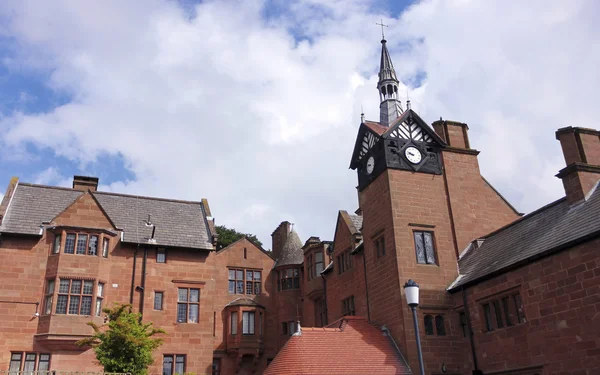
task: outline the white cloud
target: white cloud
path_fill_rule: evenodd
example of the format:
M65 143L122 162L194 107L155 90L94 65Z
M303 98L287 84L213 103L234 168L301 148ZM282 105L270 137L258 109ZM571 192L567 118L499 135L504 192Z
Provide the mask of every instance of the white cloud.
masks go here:
M599 81L600 49L596 48L599 30L593 16L599 12L594 2L419 2L395 20L374 10L368 1L297 1L278 17L265 21L262 2L205 2L195 8L195 18L171 1L155 0L139 2L52 2L6 1L0 5L5 23L0 32L19 42L18 57L6 61L52 72L47 84L74 97L69 103L39 115L5 114L0 120L0 143L17 151L29 142L84 164L104 153L121 154L136 176L135 180L118 182L105 187L119 191L186 199L208 198L217 221L257 235L270 248L269 235L281 220L293 221L303 238L314 235L332 239L337 209L356 209L356 174L348 169L362 102L367 118L378 119L378 97L375 87L379 56L379 31L373 23L383 17L390 26L386 35L398 74L409 82L417 73L425 75L424 85L410 94L413 107L429 121L442 117L469 123L471 144L482 151L480 158L482 173L521 210L528 211L562 195L561 183L552 176L564 163L553 130L568 125L596 127L595 83Z

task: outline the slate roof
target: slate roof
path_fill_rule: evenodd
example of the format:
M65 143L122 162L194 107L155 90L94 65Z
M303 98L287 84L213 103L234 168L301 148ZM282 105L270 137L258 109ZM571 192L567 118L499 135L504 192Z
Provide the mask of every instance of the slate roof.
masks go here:
M34 235L40 235L40 225L53 219L66 208L83 193L72 189L38 185L23 183L19 183L14 192L6 213L0 226L0 232L7 233Z
M464 251L459 260L459 276L447 290L453 291L460 287L494 275L552 252L565 248L571 247L578 242L600 236L600 189L597 185L595 190L586 201L570 205L564 197L484 237L482 242L477 248L475 241Z
M376 374L380 375L393 374L411 374L410 368L389 337L385 335L383 331L370 324L363 317L345 317L326 328L301 328L301 335L293 335L279 352L264 373L264 375L307 374L342 374L346 375L361 374Z
M150 213L152 223L156 226L155 237L155 245L190 248L205 249L209 250L213 248L207 227L207 222L202 203L133 196L102 192L91 193L117 228L123 231L123 242L147 244L152 232L152 228L144 223ZM20 234L40 235L40 224L49 222L77 199L83 192L72 189L22 183L18 183L16 187L4 218L0 227L0 232Z
M363 217L359 215L349 215L351 221L356 231L355 233L360 233L362 229Z
M274 268L282 266L291 265L299 265L303 263L304 259L304 255L302 249L303 245L297 233L293 229L288 235L287 239L282 249L280 257L276 261Z

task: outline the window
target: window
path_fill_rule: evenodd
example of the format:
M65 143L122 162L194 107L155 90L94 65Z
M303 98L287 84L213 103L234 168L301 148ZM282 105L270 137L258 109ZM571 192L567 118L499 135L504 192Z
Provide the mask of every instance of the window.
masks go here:
M344 316L349 315L355 315L355 313L354 296L352 296L347 298L342 301L342 313Z
M325 326L326 322L325 301L323 298L318 298L320 299L315 300L315 323L316 327L321 327Z
M102 304L104 295L103 294L104 287L104 283L98 283L96 301L96 316L101 316L102 310Z
M93 292L93 286L94 282L90 280L78 280L64 279L60 278L56 310L56 314L83 315L91 315L91 311Z
M243 251L243 255L244 259L247 259L247 248L244 248Z
M486 302L482 305L485 319L485 327L487 331L492 331L495 329L500 329L505 327L509 327L526 322L522 301L519 293L515 293L510 295L506 295Z
M9 369L9 375L17 375L21 370L23 371L22 375L30 375L37 371L48 371L50 367L50 354L27 353L17 352L11 353Z
M323 251L317 251L319 252L312 253L307 256L307 269L308 279L310 280L314 278L319 277L324 268L323 265Z
M445 326L443 315L439 315L433 316L428 314L424 316L424 320L425 334L429 336L431 335L444 336L446 335Z
M76 254L86 254L87 247L88 235L86 234L78 234L77 237L77 241Z
M324 252L320 251L316 253L315 254L315 277L317 277L320 275L324 268L323 265L323 253Z
M278 290L285 290L298 289L300 288L299 275L299 270L294 268L288 268L290 269L283 270L278 272Z
M294 321L289 321L287 322L283 322L282 325L282 334L285 335L293 335L296 331L296 325Z
M261 294L261 279L262 275L261 271L257 271L240 269L229 269L229 284L228 289L230 294L240 294L257 295Z
M255 313L250 311L244 311L242 314L243 317L242 322L243 328L243 332L241 332L245 335L254 335L255 333Z
M337 256L338 270L338 274L344 273L345 272L352 268L352 258L350 253L349 249Z
M59 235L58 233L55 237L53 245L52 253L55 254L56 254L60 253L61 237L60 233Z
M417 259L417 263L422 264L436 264L433 234L432 232L420 231L415 231L414 234L416 253Z
M69 233L68 235L67 233L65 244L65 248L64 252L67 254L74 254L75 250L75 248L76 234Z
M51 314L52 310L53 298L55 282L55 280L48 280L47 282L45 298L44 303L44 314L47 315Z
M11 357L9 369L10 372L14 372L15 374L21 370L21 365L22 353L11 353Z
M374 240L374 245L376 252L376 257L379 258L385 255L385 238L383 235Z
M232 312L231 314L230 323L230 327L231 335L237 335L237 329L238 321L237 312Z
M212 369L212 375L221 375L221 358L213 358Z
M159 263L166 263L166 250L163 248L159 248L158 250L157 248L156 258L156 262Z
M97 253L98 243L98 236L94 235L93 234L90 238L88 246L88 255L95 256L99 253Z
M459 321L462 329L463 335L463 337L467 337L468 329L468 327L466 315L464 311L460 311L462 312L459 312Z
M109 257L108 256L109 244L109 240L108 238L104 238L103 241L102 256L105 258Z
M199 307L199 300L200 290L192 288L178 288L177 320L178 323L198 323Z
M167 375L184 374L185 372L185 355L164 355L163 360L163 375Z
M156 292L155 290L154 301L154 310L163 310L163 292Z

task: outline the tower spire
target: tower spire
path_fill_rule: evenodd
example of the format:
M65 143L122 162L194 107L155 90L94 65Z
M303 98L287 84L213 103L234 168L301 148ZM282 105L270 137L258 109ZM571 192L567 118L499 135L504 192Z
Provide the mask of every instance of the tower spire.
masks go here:
M401 103L398 99L398 88L399 82L397 78L389 52L386 44L387 40L383 39L381 41L382 47L380 63L379 80L377 86L380 96L380 121L381 125L388 126L398 117L403 113ZM382 36L383 32L383 24L382 29Z

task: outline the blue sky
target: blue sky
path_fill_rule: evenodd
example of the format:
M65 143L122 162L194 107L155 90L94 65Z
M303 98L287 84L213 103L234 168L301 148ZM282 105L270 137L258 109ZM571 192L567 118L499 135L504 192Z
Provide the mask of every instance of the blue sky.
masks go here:
M294 222L303 240L314 234L331 240L337 209L356 210L356 173L347 169L363 105L367 119L378 119L378 97L375 87L380 51L380 18L389 26L385 31L394 64L416 111L429 122L442 117L469 123L471 144L480 150L481 173L521 211L528 212L561 196L562 187L554 175L564 164L553 131L567 124L554 114L568 105L571 114L570 123L597 128L598 108L594 102L600 53L596 45L600 32L593 17L599 10L594 2L577 1L487 2L467 0L410 2L406 1L334 0L211 1L200 3L186 0L108 1L95 4L63 1L51 4L15 0L0 3L0 195L13 175L27 182L69 186L74 174L98 176L103 190L194 200L208 198L218 223L256 234L268 246L270 233L282 219Z

